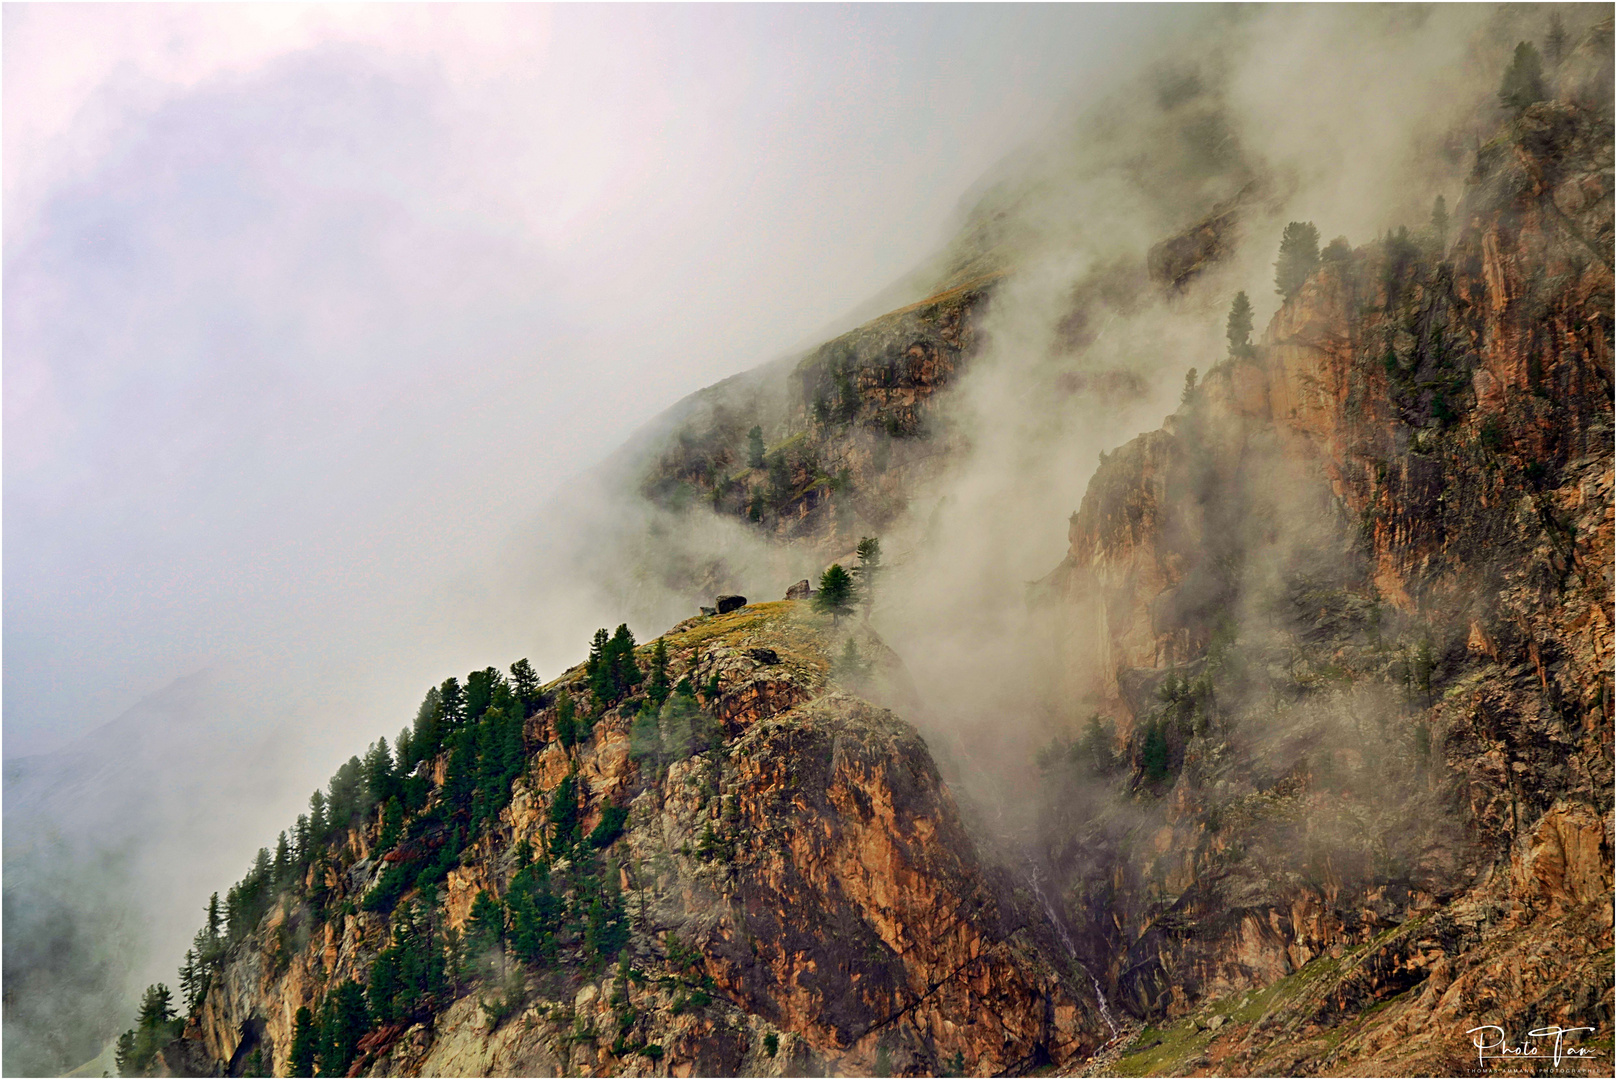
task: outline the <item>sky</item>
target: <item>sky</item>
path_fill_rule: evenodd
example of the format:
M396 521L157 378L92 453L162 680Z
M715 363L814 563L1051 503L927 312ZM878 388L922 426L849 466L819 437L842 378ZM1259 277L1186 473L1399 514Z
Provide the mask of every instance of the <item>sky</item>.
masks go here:
M6 4L3 11L4 749L7 758L59 748L177 679L223 663L285 674L283 693L316 695L321 678L365 687L335 732L396 730L428 684L506 656L477 655L478 621L465 598L498 587L499 553L531 531L567 527L543 517L545 502L684 393L830 336L860 304L912 271L948 239L978 178L1104 81L1170 10L1093 6L163 6ZM535 656L546 677L578 656Z

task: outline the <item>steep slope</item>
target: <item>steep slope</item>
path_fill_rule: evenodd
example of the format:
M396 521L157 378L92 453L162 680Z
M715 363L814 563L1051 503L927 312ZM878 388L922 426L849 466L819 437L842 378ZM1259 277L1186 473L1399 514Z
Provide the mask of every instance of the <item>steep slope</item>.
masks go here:
M1146 1033L1118 1068L1163 1073L1459 1073L1477 1056L1466 1029L1497 1024L1513 1044L1543 1025L1590 1026L1609 1063L1612 1016L1612 123L1609 105L1536 103L1480 150L1455 237L1401 231L1357 252L1338 246L1272 320L1261 342L1214 367L1168 424L1107 456L1072 524L1069 557L1041 586L1042 614L1067 655L1065 693L1098 713L1089 733L1046 756L1052 812L1044 831L1073 916L1087 922L1086 946L1136 1016L1179 1025Z
M800 1074L811 1071L1012 1072L1087 1055L1108 1032L1091 986L1040 915L981 863L922 741L902 720L849 691L903 696L902 668L869 631L835 631L803 602L778 602L688 621L634 654L648 677L619 698L597 697L582 666L541 689L521 730L522 762L497 813L479 811L494 789L467 783L466 746L497 757L502 691L484 696L486 712L450 720L444 748L399 774L424 780L416 811L391 824L385 801L320 845L310 840L291 854L291 885L224 949L184 1036L161 1055L170 1070L294 1070L298 1009L347 1000L356 1019L343 1034L340 1005L326 1005L320 1068L360 1074ZM486 894L502 903L507 945L478 938ZM852 639L863 661L836 674L832 645ZM682 684L671 692L658 674L660 648ZM574 701L584 734L568 738ZM387 779L365 781L381 802Z

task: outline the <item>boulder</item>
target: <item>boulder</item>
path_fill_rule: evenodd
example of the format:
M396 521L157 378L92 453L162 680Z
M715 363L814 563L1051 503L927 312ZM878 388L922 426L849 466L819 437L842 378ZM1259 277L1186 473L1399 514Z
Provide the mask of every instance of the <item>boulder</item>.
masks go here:
M786 600L801 600L811 598L814 591L808 579L803 579L789 587L785 595Z
M740 609L746 605L747 601L744 596L736 595L720 595L715 600L717 614L725 614Z
M717 613L715 608L706 606L699 606L699 612L701 616L711 616Z
M759 663L765 665L774 665L780 663L779 657L775 650L761 647L747 650L747 655Z

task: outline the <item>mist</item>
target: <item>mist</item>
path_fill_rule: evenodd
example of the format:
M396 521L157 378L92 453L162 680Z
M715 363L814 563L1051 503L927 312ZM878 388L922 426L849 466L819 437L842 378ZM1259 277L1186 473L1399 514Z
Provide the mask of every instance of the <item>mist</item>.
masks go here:
M61 1071L90 1057L127 1022L141 986L173 975L210 892L225 890L345 758L408 722L425 688L452 674L528 656L546 677L579 660L594 627L629 620L644 638L693 611L708 584L606 562L596 537L676 527L621 496L609 455L669 403L714 380L811 346L907 278L956 228L962 195L985 169L1107 74L1116 47L1147 34L1157 15L1123 10L639 9L11 8L5 17L5 658L6 1072ZM813 561L767 551L720 522L689 537L761 588Z
M1187 371L1219 361L1230 297L1245 289L1262 327L1275 308L1272 264L1282 226L1300 219L1361 245L1462 193L1467 137L1492 121L1476 112L1533 9L1445 7L602 9L7 9L5 15L6 639L6 1072L45 1071L86 1061L127 1022L140 986L172 976L210 892L227 888L345 758L409 722L424 691L448 676L528 657L545 679L582 659L591 630L625 621L645 641L723 591L769 600L848 553L772 543L734 517L654 505L641 490L646 465L687 418L720 410L781 423L794 364L822 341L926 294L964 264L1004 271L969 369L938 403L937 465L882 538L890 568L871 624L903 659L925 702L913 719L976 813L1017 835L1053 809L1025 784L1034 750L1118 704L1071 693L1070 672L1100 662L1093 638L1040 621L1028 599L1067 555L1067 528L1101 459L1178 409ZM1239 585L1242 633L1261 641L1287 567L1317 551L1319 501L1276 480L1277 536ZM1146 254L1159 242L1233 206L1240 213L1226 252L1180 289L1150 280ZM1385 704L1367 700L1298 716L1270 731L1278 761L1298 738L1339 740ZM74 956L64 980L46 958Z

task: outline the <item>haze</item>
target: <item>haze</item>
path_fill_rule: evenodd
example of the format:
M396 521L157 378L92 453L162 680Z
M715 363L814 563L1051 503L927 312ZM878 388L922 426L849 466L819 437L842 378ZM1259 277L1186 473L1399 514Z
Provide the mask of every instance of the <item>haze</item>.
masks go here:
M948 235L969 184L1104 73L1157 13L1103 8L171 8L8 5L5 11L5 746L8 757L58 747L180 676L224 662L289 673L272 697L325 693L290 676L320 672L367 688L331 745L398 728L427 684L462 667L511 659L481 652L487 633L465 599L502 545L552 492L685 392L813 340L923 259Z

